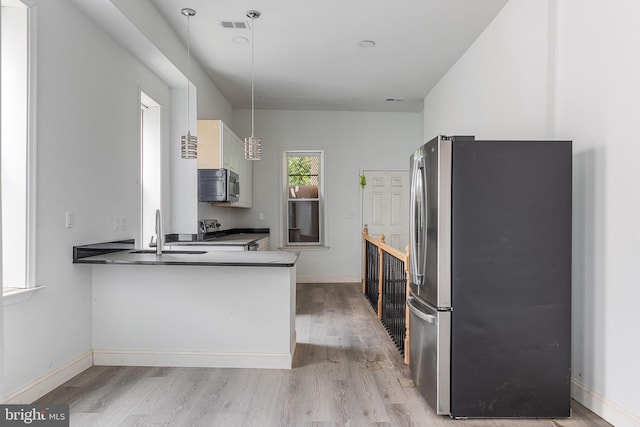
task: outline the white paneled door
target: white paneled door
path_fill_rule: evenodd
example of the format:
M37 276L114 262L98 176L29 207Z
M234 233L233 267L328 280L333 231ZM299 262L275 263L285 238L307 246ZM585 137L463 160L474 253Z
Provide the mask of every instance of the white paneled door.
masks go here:
M363 190L362 204L363 225L369 229L369 234L377 238L380 234L384 234L386 243L404 253L409 241L409 171L395 171L363 170L366 180L366 185Z

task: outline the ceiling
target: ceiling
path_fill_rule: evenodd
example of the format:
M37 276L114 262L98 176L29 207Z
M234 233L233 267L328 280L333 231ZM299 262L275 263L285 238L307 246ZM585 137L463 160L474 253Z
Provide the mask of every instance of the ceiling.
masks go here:
M257 109L282 109L421 112L423 108L423 98L476 39L508 0L180 0L151 0L186 45L187 35L187 18L179 12L185 7L193 8L198 13L190 19L191 53L226 98L238 109L251 107L251 21L245 16L248 10L257 9L262 15L254 21L255 104ZM244 22L248 28L224 28L221 21ZM362 40L374 41L376 46L365 48L359 45ZM241 36L249 43L239 44L232 40Z

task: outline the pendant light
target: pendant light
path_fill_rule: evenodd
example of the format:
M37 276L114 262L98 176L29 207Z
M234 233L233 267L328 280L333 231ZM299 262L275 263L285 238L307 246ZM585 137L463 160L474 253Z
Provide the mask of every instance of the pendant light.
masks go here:
M190 107L190 82L189 78L190 72L190 18L196 14L196 10L189 8L184 8L180 11L182 15L186 16L187 20L187 133L181 137L181 159L197 159L197 137L190 134L190 113L189 115Z
M244 147L245 159L250 160L261 160L261 139L256 137L254 133L255 104L254 102L255 98L254 89L254 20L260 17L260 12L255 10L249 10L246 14L247 17L251 19L251 136L244 139Z

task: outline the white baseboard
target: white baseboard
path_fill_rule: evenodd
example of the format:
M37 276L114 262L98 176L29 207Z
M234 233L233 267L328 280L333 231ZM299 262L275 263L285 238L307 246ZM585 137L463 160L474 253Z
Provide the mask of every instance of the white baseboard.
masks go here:
M362 283L362 277L351 276L296 276L296 283Z
M64 365L53 370L9 394L4 396L4 404L29 404L48 393L72 378L89 368L93 365L93 355L91 349L80 356Z
M234 368L281 369L292 369L293 347L292 353L265 354L259 353L219 353L197 352L170 352L96 349L93 354L93 361L95 366L146 366L169 367L201 367Z
M572 378L572 397L581 404L608 422L617 427L640 427L640 416L633 414L620 406L604 397L574 378Z
M139 366L214 367L237 368L291 369L296 345L295 333L292 338L291 353L275 354L254 354L246 353L228 354L185 352L144 352L97 350L90 350L64 365L53 370L3 397L3 404L30 404L38 399L94 365L117 366Z

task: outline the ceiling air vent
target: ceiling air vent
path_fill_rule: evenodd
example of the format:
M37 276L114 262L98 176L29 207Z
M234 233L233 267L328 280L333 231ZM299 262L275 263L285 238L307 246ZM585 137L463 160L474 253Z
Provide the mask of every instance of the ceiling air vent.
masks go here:
M223 28L234 29L247 29L248 27L247 22L245 21L220 21L221 24Z

